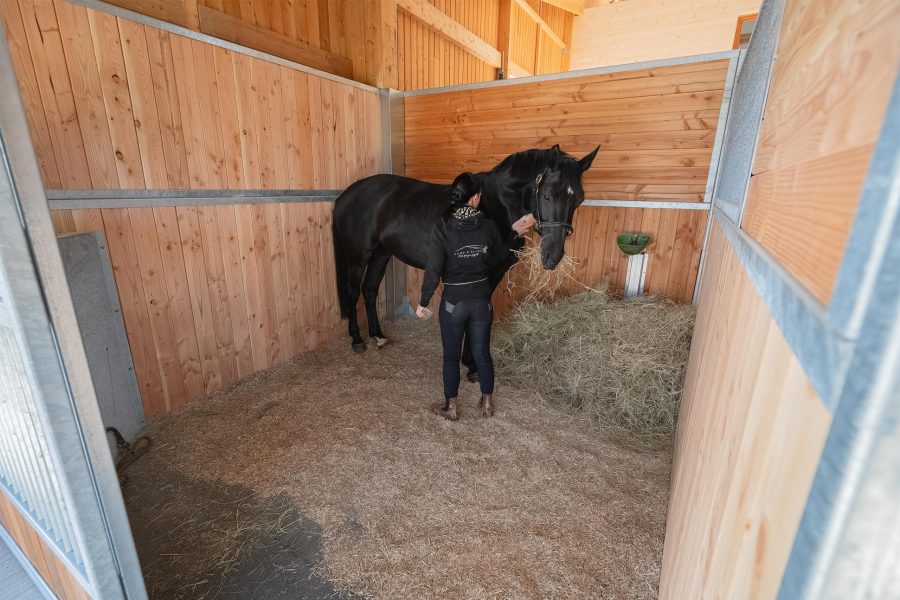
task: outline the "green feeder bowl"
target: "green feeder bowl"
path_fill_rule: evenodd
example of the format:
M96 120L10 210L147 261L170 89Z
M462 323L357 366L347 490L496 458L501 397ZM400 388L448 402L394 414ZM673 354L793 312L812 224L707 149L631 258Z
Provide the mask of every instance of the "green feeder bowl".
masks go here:
M651 241L651 236L647 234L635 233L622 233L616 237L617 244L624 254L629 255L635 255L641 253Z

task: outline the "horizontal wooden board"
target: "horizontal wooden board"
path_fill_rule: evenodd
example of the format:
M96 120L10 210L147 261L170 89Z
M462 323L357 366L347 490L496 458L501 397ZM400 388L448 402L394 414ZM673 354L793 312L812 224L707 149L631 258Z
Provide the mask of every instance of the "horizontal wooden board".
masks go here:
M900 63L900 4L892 0L880 0L868 3L791 1L786 7L742 226L824 304L829 302L863 184Z
M698 301L698 312L679 415L659 598L774 598L777 592L830 426L831 415L821 402L719 226L712 225Z

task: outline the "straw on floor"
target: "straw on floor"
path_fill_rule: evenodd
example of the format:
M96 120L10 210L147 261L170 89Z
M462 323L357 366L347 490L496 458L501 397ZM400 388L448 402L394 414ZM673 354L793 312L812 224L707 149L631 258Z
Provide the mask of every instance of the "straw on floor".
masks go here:
M496 393L497 413L493 419L481 419L477 410L478 387L464 382L461 393L462 419L452 424L430 413L429 404L440 397L440 344L434 319L388 325L393 346L356 356L343 340L241 381L227 389L156 421L150 428L157 449L130 468L131 485L154 490L153 497L131 496L129 503L154 502L164 506L144 513L158 535L152 550L145 546L141 559L151 578L166 580L175 597L217 597L217 563L234 572L243 550L224 546L239 543L240 535L197 532L209 523L208 503L165 509L173 478L208 487L249 490L233 527L267 532L282 527L286 498L296 511L321 531L322 551L316 570L337 589L380 599L511 598L656 598L664 531L671 458L670 449L636 450L610 440L592 423L546 402L501 370ZM279 572L299 572L283 552L268 559ZM228 527L231 512L223 508L215 527ZM253 569L265 568L257 550ZM160 552L160 544L181 550Z

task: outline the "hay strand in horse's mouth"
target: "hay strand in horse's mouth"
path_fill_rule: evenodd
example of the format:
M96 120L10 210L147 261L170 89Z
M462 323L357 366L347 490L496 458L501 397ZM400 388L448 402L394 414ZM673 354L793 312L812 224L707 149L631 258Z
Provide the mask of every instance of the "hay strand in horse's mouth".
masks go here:
M540 243L529 239L520 250L512 250L519 259L510 270L507 280L507 291L512 292L514 288L520 285L529 293L521 301L536 300L546 300L555 296L557 291L568 281L573 281L586 290L593 289L577 281L574 277L574 272L579 263L578 259L565 254L555 269L549 270L544 268L541 259Z

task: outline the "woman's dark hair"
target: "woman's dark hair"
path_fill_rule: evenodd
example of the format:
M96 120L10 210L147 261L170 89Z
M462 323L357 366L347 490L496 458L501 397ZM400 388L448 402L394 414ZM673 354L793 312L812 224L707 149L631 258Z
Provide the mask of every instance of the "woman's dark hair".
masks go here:
M454 181L451 185L450 195L452 204L459 205L466 204L471 197L480 191L480 186L472 173L468 172L464 172L456 177Z
M450 187L450 202L445 211L443 216L444 220L448 219L454 210L466 204L471 197L480 191L480 186L474 175L470 172L464 172L456 177Z

